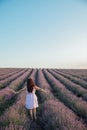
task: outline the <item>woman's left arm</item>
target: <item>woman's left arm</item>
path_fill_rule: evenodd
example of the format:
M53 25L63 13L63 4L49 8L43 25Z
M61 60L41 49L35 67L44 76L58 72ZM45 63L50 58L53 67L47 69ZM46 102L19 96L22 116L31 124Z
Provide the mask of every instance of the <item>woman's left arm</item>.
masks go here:
M43 92L47 93L47 91L37 86L34 87L36 88L34 89L39 90Z

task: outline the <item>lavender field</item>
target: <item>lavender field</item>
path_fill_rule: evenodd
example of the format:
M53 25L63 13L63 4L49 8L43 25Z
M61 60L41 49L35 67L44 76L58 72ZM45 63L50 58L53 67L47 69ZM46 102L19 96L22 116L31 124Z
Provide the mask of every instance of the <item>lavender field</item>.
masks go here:
M87 130L87 70L63 69L43 69L23 68L0 68L0 130ZM36 92L38 98L39 104L39 108L37 108L37 120L32 122L29 117L26 110L25 106L26 90L20 91L20 90L26 86L26 82L28 78L30 78L31 77L38 86L46 90L47 92L48 93L39 92L41 91Z

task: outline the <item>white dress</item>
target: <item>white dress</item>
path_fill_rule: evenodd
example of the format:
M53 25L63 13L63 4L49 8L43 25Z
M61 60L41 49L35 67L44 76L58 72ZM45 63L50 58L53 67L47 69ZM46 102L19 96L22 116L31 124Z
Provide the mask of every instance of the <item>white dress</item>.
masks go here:
M35 95L35 90L34 88L32 92L27 92L26 99L26 105L25 105L27 109L31 109L36 108L38 107L38 103L36 93Z

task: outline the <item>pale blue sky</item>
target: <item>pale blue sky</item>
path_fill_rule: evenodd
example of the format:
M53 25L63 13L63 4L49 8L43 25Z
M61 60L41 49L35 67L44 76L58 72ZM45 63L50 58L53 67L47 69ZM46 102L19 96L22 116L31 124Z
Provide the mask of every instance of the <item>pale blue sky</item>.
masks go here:
M87 4L86 0L0 0L0 67L20 67L41 68L87 68Z

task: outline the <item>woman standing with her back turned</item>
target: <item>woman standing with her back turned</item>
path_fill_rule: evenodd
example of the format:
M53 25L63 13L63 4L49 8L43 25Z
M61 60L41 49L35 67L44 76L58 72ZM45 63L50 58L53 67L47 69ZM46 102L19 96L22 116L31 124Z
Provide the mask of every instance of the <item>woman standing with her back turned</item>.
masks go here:
M31 119L33 120L33 118L36 120L36 109L38 106L38 102L37 97L35 93L36 90L40 90L46 93L46 91L45 90L40 88L41 87L36 86L33 80L31 78L27 80L27 89L26 102L26 107L29 111ZM34 116L35 117L33 117L33 116Z

